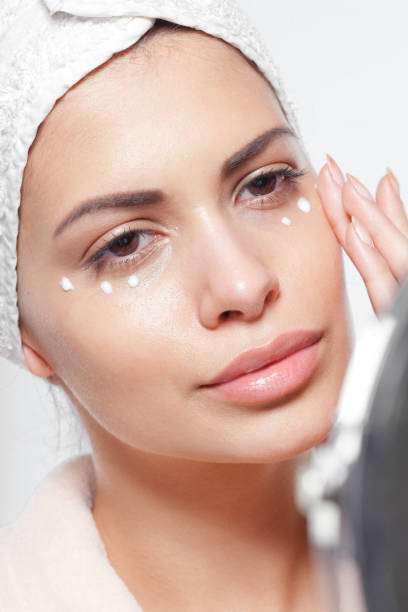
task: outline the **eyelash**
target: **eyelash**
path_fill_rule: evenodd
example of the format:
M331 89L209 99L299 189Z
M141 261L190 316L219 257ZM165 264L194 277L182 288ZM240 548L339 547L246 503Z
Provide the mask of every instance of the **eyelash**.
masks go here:
M101 259L105 253L122 239L129 237L131 239L137 236L140 240L141 239L156 232L144 229L133 229L129 227L123 229L110 240L98 251L91 258L84 267L85 270L92 266L96 268L96 274L108 267L127 266L137 262L138 264L144 259L149 256L151 252L155 250L156 242L161 242L160 238L154 240L148 244L148 246L135 254L121 258L108 258L106 261ZM277 170L260 173L248 182L242 187L241 191L248 187L256 180L266 177L270 178L283 177L288 180L282 181L281 184L286 183L286 188L291 189L297 183L299 178L306 174L306 169L295 170L289 166ZM259 198L255 197L251 200L259 201L261 205L256 208L261 209L266 208L265 203L276 202L277 198L275 194L276 188L273 193ZM108 261L112 259L114 263Z
M286 181L282 181L281 184L286 183L286 188L293 188L298 181L297 179L301 177L307 173L307 168L296 170L287 165L286 167L276 170L270 170L259 174L246 183L242 187L241 191L251 185L255 181L265 177L271 178L282 177L287 179ZM259 209L266 208L264 204L268 202L275 202L279 199L276 195L276 191L279 191L279 187L275 188L272 193L268 195L251 198L252 201L259 201L260 203Z

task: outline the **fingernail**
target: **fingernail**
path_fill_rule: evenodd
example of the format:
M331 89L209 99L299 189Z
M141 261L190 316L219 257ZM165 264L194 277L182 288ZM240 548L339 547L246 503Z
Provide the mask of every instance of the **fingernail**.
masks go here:
M400 189L398 181L395 175L389 167L387 165L386 169L392 185L397 195L400 195Z
M344 178L342 173L340 169L332 157L326 153L327 162L330 174L333 180L338 186L342 187L344 184Z
M346 175L349 181L359 194L373 201L373 199L370 193L366 188L357 178L353 176L348 173L346 173Z
M352 215L352 220L353 226L361 240L363 241L370 246L373 247L374 245L368 232L361 223L357 221L357 219L353 216Z

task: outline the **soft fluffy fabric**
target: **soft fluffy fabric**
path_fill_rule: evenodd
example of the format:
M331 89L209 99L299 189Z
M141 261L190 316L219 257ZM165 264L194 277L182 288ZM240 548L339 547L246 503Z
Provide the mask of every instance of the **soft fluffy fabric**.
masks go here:
M55 468L37 487L18 519L0 530L0 612L141 612L141 607L111 565L93 517L92 510L95 487L95 475L91 454L85 454L66 461Z
M16 253L21 184L29 150L38 128L57 100L73 85L93 69L107 60L115 53L128 47L135 42L160 18L198 29L221 38L240 49L248 58L254 60L273 86L293 128L302 142L294 105L285 92L277 69L266 46L257 31L233 0L0 0L0 355L24 367L18 323Z

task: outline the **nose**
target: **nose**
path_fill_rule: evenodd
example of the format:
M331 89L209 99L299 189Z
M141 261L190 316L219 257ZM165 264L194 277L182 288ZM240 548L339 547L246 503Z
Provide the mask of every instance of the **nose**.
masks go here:
M195 277L198 284L199 304L199 317L202 325L209 328L215 328L224 319L240 318L244 321L252 321L262 316L266 305L276 300L280 292L279 280L265 254L265 250L260 249L253 231L238 229L218 222L215 226L201 228L198 251L195 260Z

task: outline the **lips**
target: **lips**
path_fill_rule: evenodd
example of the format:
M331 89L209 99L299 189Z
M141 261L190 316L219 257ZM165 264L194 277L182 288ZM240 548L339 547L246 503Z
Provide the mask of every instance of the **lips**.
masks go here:
M243 375L279 361L306 347L310 346L320 340L323 335L322 330L297 330L282 334L266 344L251 349L242 353L235 358L209 382L201 386L205 387L227 382L237 378Z

